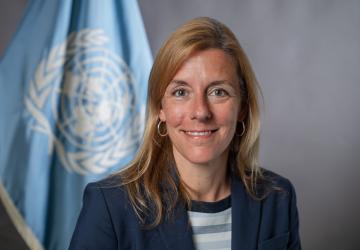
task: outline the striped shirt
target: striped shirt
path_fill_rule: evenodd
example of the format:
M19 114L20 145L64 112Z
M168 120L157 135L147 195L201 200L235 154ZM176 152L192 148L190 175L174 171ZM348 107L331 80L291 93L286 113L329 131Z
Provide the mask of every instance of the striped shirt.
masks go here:
M231 250L231 198L230 196L222 200L215 202L208 202L192 201L191 207L188 212L189 217L191 224L193 232L193 238L196 250L210 250L214 249L221 250Z

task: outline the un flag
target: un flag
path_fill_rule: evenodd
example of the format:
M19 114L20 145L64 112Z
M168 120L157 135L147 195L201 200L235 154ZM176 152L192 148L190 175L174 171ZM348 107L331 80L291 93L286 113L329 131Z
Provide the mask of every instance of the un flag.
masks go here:
M0 62L0 198L19 233L31 249L67 249L81 205L83 189L88 182L104 177L126 165L134 155L142 138L148 76L152 61L151 54L138 6L136 0L29 0L25 15L11 43Z

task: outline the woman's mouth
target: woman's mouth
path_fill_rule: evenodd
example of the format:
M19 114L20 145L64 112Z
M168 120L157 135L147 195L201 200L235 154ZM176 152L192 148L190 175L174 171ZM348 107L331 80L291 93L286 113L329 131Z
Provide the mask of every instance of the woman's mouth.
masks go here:
M209 136L218 130L219 129L214 129L212 130L183 130L184 133L190 136L197 137L207 137Z

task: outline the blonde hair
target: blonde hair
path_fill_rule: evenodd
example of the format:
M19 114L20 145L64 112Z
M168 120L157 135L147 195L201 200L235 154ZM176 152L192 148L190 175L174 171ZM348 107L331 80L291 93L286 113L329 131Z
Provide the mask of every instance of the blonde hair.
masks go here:
M115 175L121 178L121 185L125 186L130 201L139 219L144 223L146 218L152 218L150 226L157 226L165 216L170 216L178 201L190 202L190 198L179 177L172 154L171 143L168 137L161 137L157 131L162 98L168 85L185 60L194 52L214 48L222 50L233 58L237 69L241 93L241 108L245 113L244 121L246 129L241 137L235 135L230 146L229 165L232 166L232 170L242 181L248 193L253 197L257 197L255 187L262 175L257 161L258 157L260 122L259 116L258 95L258 86L255 76L248 59L232 31L219 21L206 17L200 17L187 22L176 30L161 47L156 57L150 74L148 88L147 119L142 144L135 159L126 168Z

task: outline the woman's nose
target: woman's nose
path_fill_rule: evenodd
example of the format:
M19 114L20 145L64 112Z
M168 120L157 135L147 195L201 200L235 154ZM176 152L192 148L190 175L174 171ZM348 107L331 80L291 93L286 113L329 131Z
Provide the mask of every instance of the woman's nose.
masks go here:
M206 97L207 96L199 95L194 98L192 107L191 118L192 120L196 119L200 121L205 121L209 120L212 116L208 101Z

